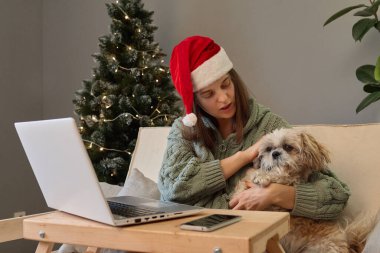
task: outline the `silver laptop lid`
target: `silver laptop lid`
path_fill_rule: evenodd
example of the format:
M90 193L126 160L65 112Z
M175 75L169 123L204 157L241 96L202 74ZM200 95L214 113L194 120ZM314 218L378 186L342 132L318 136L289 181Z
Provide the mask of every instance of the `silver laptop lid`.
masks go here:
M99 185L96 175L73 118L65 118L61 119L14 123L27 156L38 182L48 206L60 210L105 223L114 225L113 218Z

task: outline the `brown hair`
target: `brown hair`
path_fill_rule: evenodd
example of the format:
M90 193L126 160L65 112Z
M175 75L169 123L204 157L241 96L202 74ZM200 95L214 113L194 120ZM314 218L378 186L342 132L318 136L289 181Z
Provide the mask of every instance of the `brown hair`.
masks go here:
M193 111L198 119L196 124L194 127L190 127L182 126L182 133L185 139L192 141L197 141L203 143L207 148L212 149L215 145L216 137L214 132L210 128L206 126L202 119L204 117L211 121L217 128L218 125L217 120L206 112L200 107L195 95L194 97L194 106ZM235 92L235 96L236 112L234 118L234 130L236 133L237 142L241 143L243 136L243 129L247 122L249 118L249 97L247 89L245 85L238 74L234 69L229 70L229 74L234 85Z

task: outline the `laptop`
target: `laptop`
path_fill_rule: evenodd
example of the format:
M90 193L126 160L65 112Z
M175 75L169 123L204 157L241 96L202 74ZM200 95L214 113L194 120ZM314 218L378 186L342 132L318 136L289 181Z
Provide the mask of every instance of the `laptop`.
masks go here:
M75 120L70 118L56 119L15 123L16 130L48 206L55 209L114 226L122 226L143 223L192 215L200 212L203 208L169 202L130 196L113 197L106 199L103 194L91 162L78 130Z

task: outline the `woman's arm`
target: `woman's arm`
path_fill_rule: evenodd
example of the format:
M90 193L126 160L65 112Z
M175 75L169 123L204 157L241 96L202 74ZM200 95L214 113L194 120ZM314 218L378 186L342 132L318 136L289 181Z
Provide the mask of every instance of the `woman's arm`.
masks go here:
M195 150L193 144L183 138L181 130L181 124L177 121L173 125L168 137L167 147L165 153L158 180L158 186L161 193L161 199L171 201L193 205L224 208L228 207L228 201L226 196L220 198L226 186L226 181L222 172L220 160L215 159L212 153L205 148L200 147Z
M295 186L296 192L295 206L290 214L297 216L302 216L315 219L322 219L326 220L338 218L344 209L346 205L350 195L349 187L338 179L334 173L327 169L325 172L317 173L312 174L309 183L299 185Z
M211 151L202 146L194 147L193 143L184 139L181 132L179 123L173 125L168 137L167 147L165 153L162 166L160 171L158 184L161 194L161 199L177 202L195 205L195 204L214 208L228 208L228 195L225 191L226 185L226 180L247 164L251 162L257 155L257 144L243 151L239 151L233 155L222 160L215 159ZM222 200L220 196L223 195Z
M290 186L273 183L268 186L264 188L257 185L251 182L247 182L248 189L244 191L233 197L229 203L230 207L236 210L265 210L274 205L290 210L294 209L296 192L294 187Z
M254 160L258 155L258 148L260 144L260 140L253 145L247 149L243 151L239 151L233 155L229 157L222 160L221 161L221 167L224 177L226 180L229 178L246 165Z
M340 215L347 203L350 193L348 186L342 182L338 180L336 176L330 171L313 174L309 183L298 185L294 187L276 184L270 184L266 189L252 184L251 188L234 197L229 203L230 207L235 209L256 210L264 210L272 205L276 205L286 209L291 210L291 215L307 217L314 219L335 219Z

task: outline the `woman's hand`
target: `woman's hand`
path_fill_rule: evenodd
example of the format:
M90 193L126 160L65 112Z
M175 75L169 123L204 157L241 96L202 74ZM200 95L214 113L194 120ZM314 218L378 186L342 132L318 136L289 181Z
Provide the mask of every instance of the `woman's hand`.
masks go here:
M245 150L243 151L241 151L243 155L244 159L247 162L245 163L249 163L251 162L258 156L259 152L259 147L261 144L263 138L261 137L257 142Z
M233 155L227 158L221 160L221 166L225 179L227 179L233 175L238 171L244 166L253 161L258 155L258 148L260 144L261 140L261 139L253 145L247 149L243 151L239 151Z
M264 188L250 182L247 184L250 188L238 194L229 202L230 208L237 210L264 210L268 209L271 205L275 205L289 210L293 209L295 200L295 191L294 187L273 183L268 186Z

